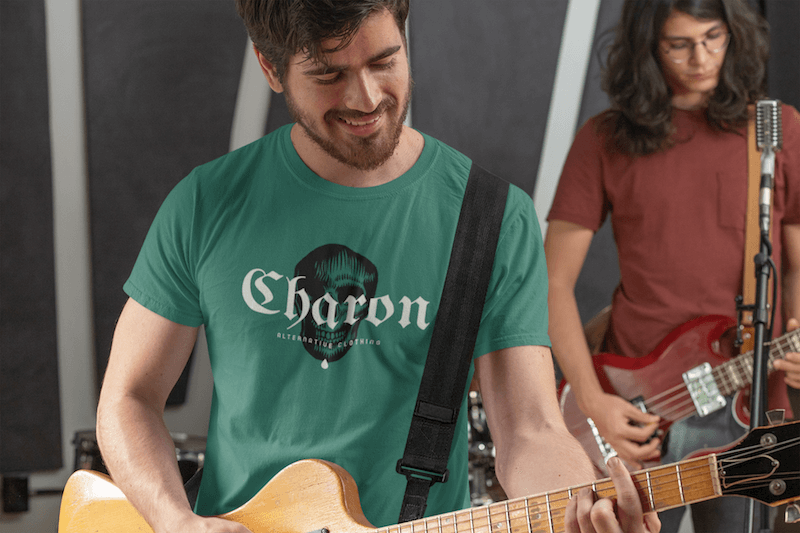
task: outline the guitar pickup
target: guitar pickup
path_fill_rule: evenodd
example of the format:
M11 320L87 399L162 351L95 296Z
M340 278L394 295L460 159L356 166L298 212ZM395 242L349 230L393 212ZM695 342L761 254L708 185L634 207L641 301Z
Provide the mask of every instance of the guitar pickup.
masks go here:
M708 362L684 372L682 376L696 409L697 413L702 417L721 409L726 406L727 400L720 392L712 373L712 367Z

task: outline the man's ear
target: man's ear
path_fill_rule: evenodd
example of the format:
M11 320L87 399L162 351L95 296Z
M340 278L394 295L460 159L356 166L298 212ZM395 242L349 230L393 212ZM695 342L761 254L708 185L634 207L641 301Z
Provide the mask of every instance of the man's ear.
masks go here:
M253 48L263 73L267 80L272 90L278 93L285 91L279 79L275 66L253 45Z

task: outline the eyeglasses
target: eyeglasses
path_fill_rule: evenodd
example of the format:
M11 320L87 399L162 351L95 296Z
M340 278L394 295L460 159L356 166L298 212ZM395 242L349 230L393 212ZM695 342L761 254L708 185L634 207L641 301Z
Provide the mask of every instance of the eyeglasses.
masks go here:
M695 48L698 44L703 44L709 54L714 55L719 53L725 49L729 43L730 39L730 32L719 31L707 35L702 41L696 42L686 39L666 40L663 50L669 59L675 63L681 63L686 61L694 54Z

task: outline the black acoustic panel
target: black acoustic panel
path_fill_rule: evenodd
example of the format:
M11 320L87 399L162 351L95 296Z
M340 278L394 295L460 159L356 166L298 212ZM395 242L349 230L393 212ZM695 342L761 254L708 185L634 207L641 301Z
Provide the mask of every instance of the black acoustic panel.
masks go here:
M283 93L272 93L268 114L266 128L266 132L269 133L293 121L288 110Z
M800 108L800 57L798 53L800 49L800 33L798 29L800 25L800 1L786 0L766 0L766 16L771 28L771 51L768 71L769 91L769 96Z
M168 192L194 167L227 153L242 63L249 41L231 0L83 0L83 15L91 220L93 286L98 377L104 372L115 324L126 298L122 290L154 215Z
M483 167L519 186L529 194L533 192L544 135L567 5L565 0L426 0L412 2L410 18L410 47L412 71L416 84L412 105L412 120L415 127L438 138L469 156Z
M62 455L56 334L51 161L50 154L44 4L42 0L0 0L0 115L2 122L0 129L0 474L56 469L62 466Z

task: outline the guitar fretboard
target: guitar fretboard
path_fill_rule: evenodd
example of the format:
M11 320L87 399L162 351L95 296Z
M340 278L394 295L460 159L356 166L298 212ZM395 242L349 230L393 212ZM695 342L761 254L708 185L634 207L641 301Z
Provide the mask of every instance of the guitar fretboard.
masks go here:
M591 484L531 497L520 498L431 517L398 525L376 529L375 533L556 533L565 531L564 519L566 507L570 498L586 487L590 487L598 497L616 497L614 486L609 478ZM633 477L645 512L664 510L713 498L722 494L717 467L716 454L700 458L638 472Z
M720 391L724 395L729 395L751 384L753 379L753 351L751 350L734 358L714 368L712 373ZM770 343L768 359L768 372L771 373L774 369L773 364L775 360L784 358L787 353L800 351L800 330L794 330L774 340Z

